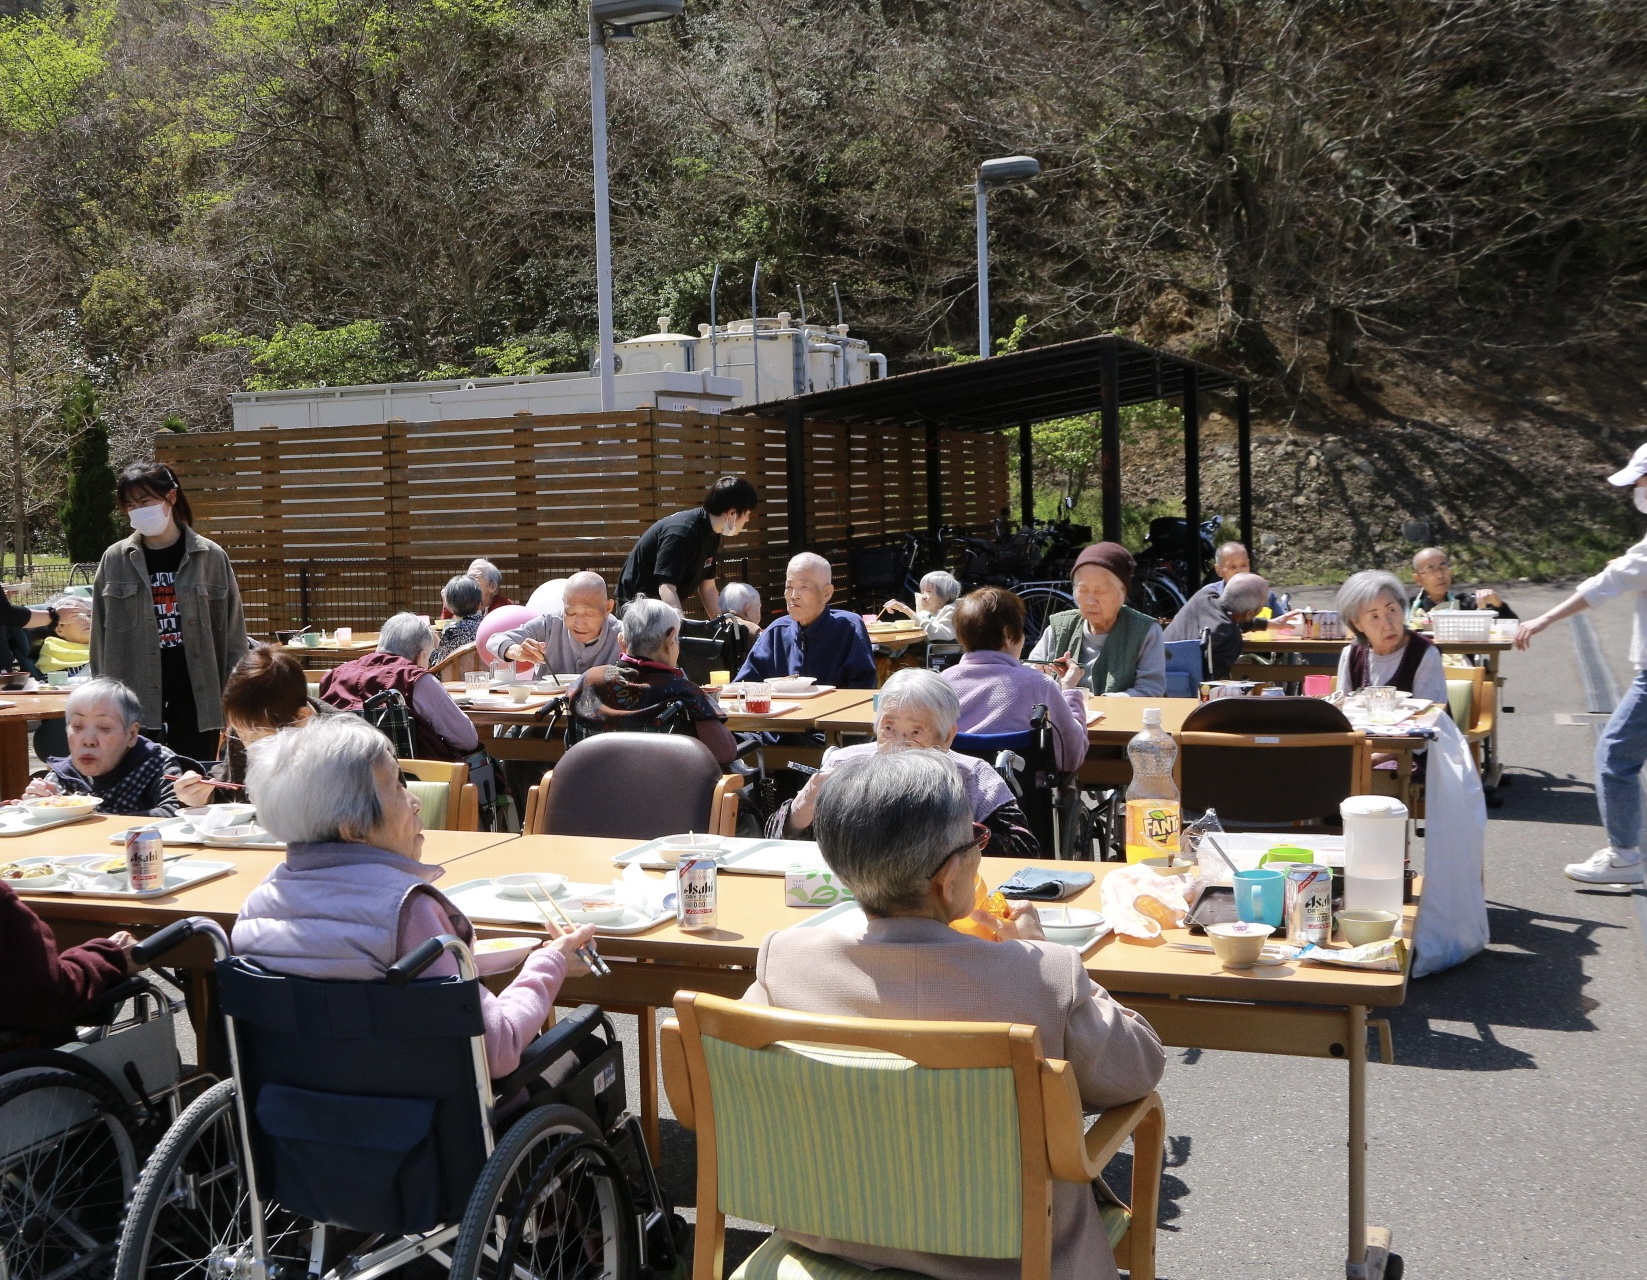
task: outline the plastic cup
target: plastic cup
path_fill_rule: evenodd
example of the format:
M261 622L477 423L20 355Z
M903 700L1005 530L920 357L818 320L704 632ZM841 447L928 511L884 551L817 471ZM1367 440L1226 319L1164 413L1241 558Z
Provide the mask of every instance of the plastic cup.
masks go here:
M1303 691L1305 696L1324 698L1332 693L1334 678L1328 675L1307 675L1303 681Z
M334 638L337 644L342 645L346 645L352 643L353 637L352 632L352 628L346 627L339 627L334 632Z
M724 670L709 671L709 683L712 685L719 685L723 686L731 682L731 672Z
M464 673L464 681L467 693L472 696L486 693L490 678L489 672L483 671L472 671Z

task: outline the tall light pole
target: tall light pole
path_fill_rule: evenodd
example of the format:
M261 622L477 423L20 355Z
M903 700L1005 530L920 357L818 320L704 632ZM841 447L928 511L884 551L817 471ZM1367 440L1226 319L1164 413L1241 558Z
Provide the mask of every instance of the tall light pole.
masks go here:
M1040 165L1036 159L1026 156L1012 156L986 160L978 166L976 177L976 228L977 242L979 358L987 358L992 355L989 317L987 201L987 187L1030 179L1040 174Z
M615 407L615 385L612 282L608 180L605 75L605 44L636 39L635 28L681 15L684 0L591 0L589 16L589 52L590 66L599 340L598 358L601 412L612 412Z

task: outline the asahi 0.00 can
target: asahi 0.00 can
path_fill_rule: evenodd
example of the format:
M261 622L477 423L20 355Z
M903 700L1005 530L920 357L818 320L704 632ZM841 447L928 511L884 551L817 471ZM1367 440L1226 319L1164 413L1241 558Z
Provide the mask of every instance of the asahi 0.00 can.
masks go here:
M717 877L719 868L713 857L694 857L689 855L681 859L678 866L677 921L684 931L712 931L718 928Z
M1313 864L1307 865L1295 864L1288 867L1286 873L1284 919L1287 943L1295 946L1309 944L1325 945L1330 939L1332 924L1332 873L1329 867Z
M158 827L148 826L129 830L126 841L126 861L130 890L137 893L149 892L162 888L164 880L164 847L162 835Z

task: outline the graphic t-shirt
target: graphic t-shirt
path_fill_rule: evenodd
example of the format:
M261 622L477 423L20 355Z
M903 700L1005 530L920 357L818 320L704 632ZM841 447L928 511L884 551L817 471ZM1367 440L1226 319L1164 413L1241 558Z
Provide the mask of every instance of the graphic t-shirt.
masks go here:
M176 705L185 701L192 707L193 703L178 606L176 580L185 552L185 540L180 536L171 546L155 549L145 546L143 550L154 607L161 661L163 702Z

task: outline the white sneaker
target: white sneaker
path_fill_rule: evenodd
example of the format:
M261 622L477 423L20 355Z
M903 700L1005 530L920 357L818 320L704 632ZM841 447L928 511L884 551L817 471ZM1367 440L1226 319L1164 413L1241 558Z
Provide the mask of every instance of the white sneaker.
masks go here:
M1564 870L1566 875L1575 881L1604 884L1642 884L1645 878L1643 862L1639 856L1633 861L1618 861L1611 846L1600 850L1584 861L1567 865Z

